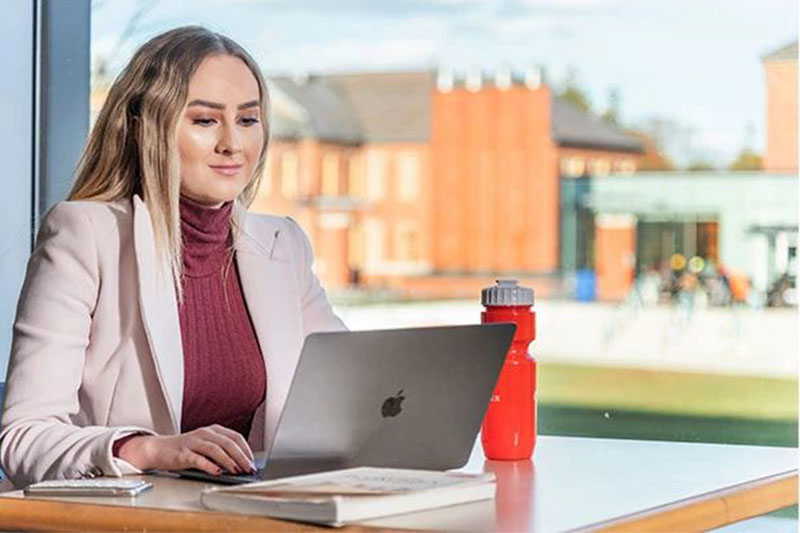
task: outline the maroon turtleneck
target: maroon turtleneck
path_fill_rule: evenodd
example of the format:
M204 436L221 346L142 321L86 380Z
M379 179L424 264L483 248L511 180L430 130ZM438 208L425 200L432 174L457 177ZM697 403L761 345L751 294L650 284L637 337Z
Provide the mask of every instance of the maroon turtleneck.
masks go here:
M181 196L180 207L184 273L183 291L184 303L178 307L184 355L184 389L181 428L182 432L217 423L239 432L247 438L255 410L265 398L266 386L266 370L255 332L244 299L238 272L233 256L230 225L233 203L229 202L217 209L199 205Z

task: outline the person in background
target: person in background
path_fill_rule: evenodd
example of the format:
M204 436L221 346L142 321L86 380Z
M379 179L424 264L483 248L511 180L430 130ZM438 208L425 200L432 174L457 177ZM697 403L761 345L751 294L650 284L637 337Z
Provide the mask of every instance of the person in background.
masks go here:
M69 199L55 205L43 218L18 302L0 431L0 463L15 487L50 478L117 476L153 469L197 468L211 474L253 471L253 450L268 450L306 334L346 329L331 307L311 267L313 259L309 238L291 218L248 213L264 169L269 136L267 88L255 60L235 41L201 27L191 26L169 30L142 45L112 86L88 140Z

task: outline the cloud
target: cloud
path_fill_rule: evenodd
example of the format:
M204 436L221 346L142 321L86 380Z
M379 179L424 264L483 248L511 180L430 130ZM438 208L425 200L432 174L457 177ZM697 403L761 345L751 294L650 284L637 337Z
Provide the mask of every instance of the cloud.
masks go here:
M438 41L427 39L402 39L370 40L338 40L274 51L274 56L279 56L289 65L293 65L296 72L297 66L302 65L302 70L351 70L357 65L359 69L411 67L417 68L426 66L436 59L439 49ZM267 70L271 70L268 65L264 65Z
M483 21L483 29L492 33L511 34L531 34L535 32L546 30L551 30L561 28L563 24L563 20L559 17L548 15L529 15L518 17L491 17Z
M619 3L619 0L518 0L519 3L525 6L535 8L556 8L564 10L589 9L610 7Z
M331 11L361 14L376 16L400 16L425 13L453 14L466 8L497 3L492 0L352 0L345 2L338 0L304 0L300 3L296 0L228 0L232 3L246 4L253 7L262 7L270 10L281 9L295 12L304 11Z

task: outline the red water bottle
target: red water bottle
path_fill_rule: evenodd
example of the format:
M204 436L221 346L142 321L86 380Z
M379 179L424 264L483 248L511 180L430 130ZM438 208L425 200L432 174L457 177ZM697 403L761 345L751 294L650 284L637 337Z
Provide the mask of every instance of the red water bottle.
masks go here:
M481 315L481 323L496 322L513 322L517 324L517 329L490 402L482 427L481 438L485 455L490 460L509 460L530 459L535 445L536 427L536 404L535 399L536 363L528 352L528 346L535 338L535 314L532 309L534 298L532 289L518 286L516 280L500 279L495 286L482 290L482 304L485 308Z

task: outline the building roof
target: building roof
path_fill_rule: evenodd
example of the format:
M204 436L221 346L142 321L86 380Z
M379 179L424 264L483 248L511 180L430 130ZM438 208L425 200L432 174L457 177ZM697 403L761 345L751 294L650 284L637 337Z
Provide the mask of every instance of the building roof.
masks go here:
M363 138L362 129L347 99L336 86L323 77L310 76L306 78L274 77L268 78L267 83L272 93L273 102L272 131L270 135L287 138L299 138L311 136L318 139L350 143L360 142Z
M283 107L273 100L273 135L288 138L311 136L322 139L344 142L425 142L430 136L430 93L435 82L434 73L427 71L421 72L323 75L298 78L284 76L267 78L271 90L281 95L284 102L289 101L304 109L307 114L305 127L279 111Z
M552 122L553 138L556 143L562 146L624 151L640 153L644 149L642 142L615 126L591 114L585 112L569 102L555 97L553 99Z
M294 139L308 137L349 143L368 142L424 142L430 139L431 125L431 95L436 85L436 73L432 71L318 75L302 77L272 76L267 81L272 93L272 136ZM640 152L644 149L641 142L613 125L580 110L568 102L554 98L552 134L556 143L564 146L633 152Z
M797 60L798 56L798 41L796 40L793 42L785 45L777 49L762 56L762 61L784 61Z
M348 99L353 107L357 120L362 126L365 140L375 142L424 142L430 138L431 94L435 85L435 74L431 71L418 71L414 72L399 72L333 75L327 77Z

